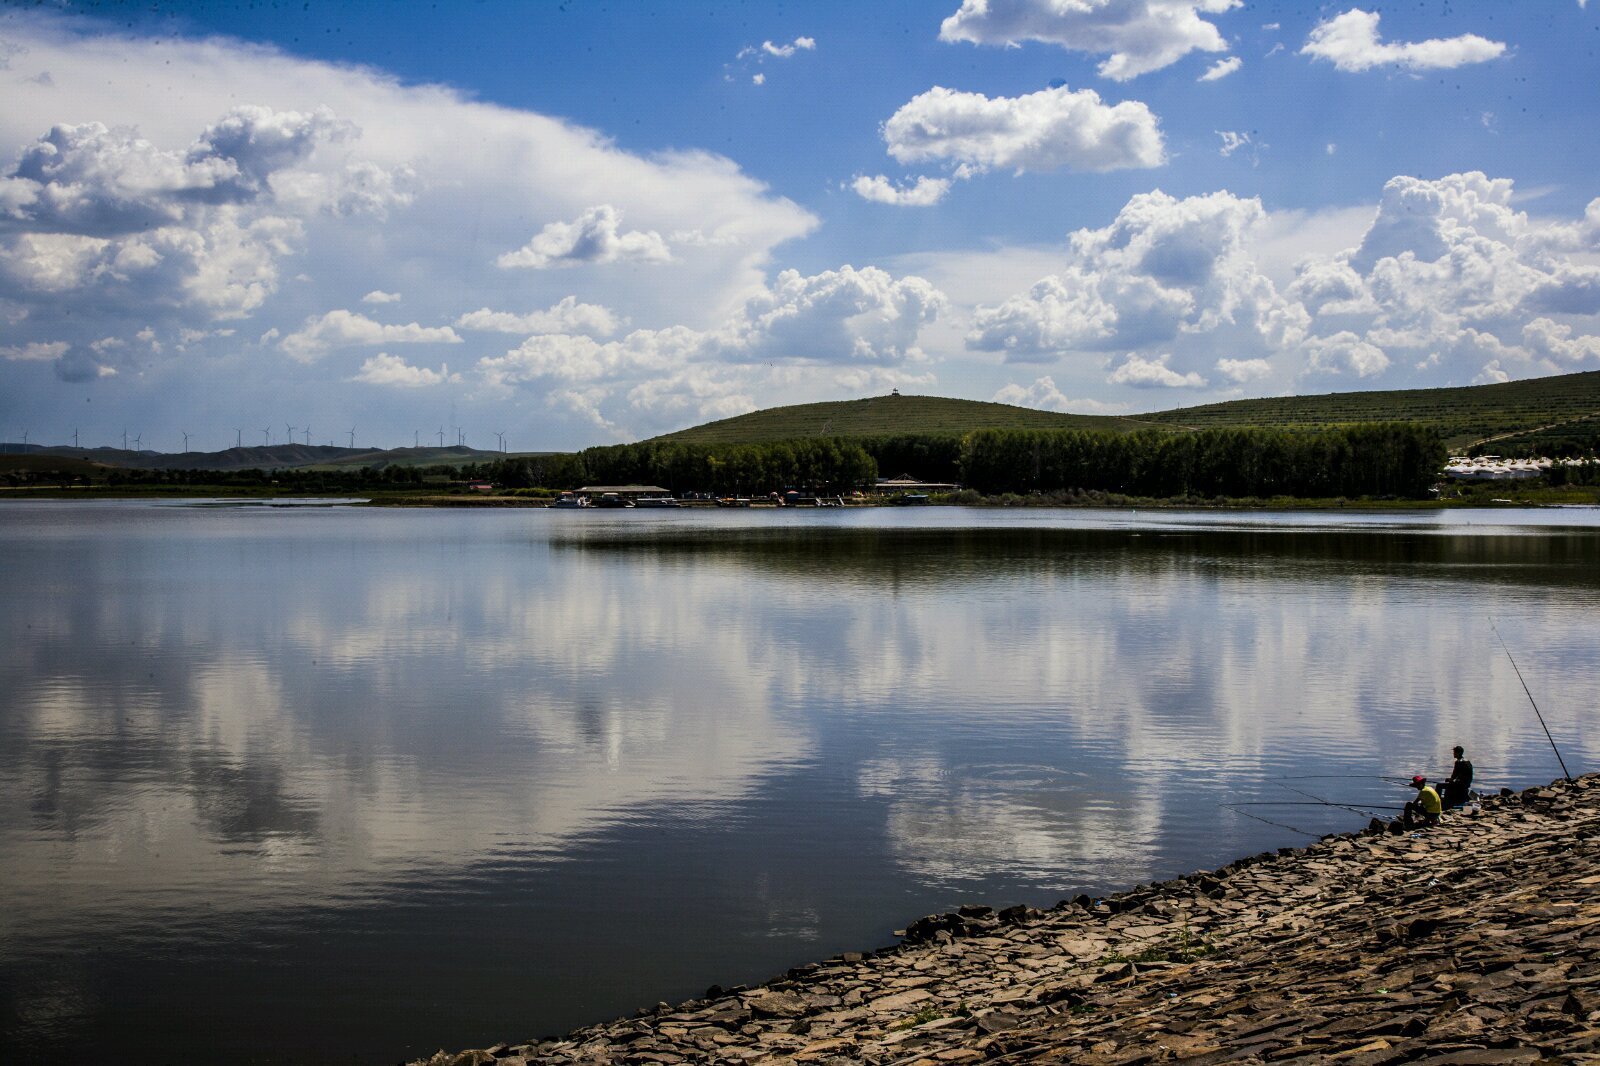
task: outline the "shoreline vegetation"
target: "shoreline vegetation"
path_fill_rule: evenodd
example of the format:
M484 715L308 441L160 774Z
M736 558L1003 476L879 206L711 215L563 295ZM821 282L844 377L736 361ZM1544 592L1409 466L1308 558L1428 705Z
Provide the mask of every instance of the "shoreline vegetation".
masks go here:
M468 463L426 466L374 461L357 468L317 465L282 468L194 469L105 467L80 460L34 454L0 458L0 497L189 497L360 496L379 506L540 506L581 485L653 485L676 497L709 505L719 498L763 501L786 491L865 504L926 503L969 506L1144 507L1273 509L1584 504L1600 502L1600 463L1557 464L1543 477L1527 481L1457 482L1444 476L1446 448L1434 428L1402 423L1373 423L1306 429L1231 427L1176 433L1153 430L1113 433L1095 430L981 429L961 434L858 438L830 437L748 444L695 444L665 440L591 448L577 453L509 456ZM882 472L909 475L912 481L961 486L941 493L869 495Z
M1097 900L1081 895L1050 908L969 906L912 921L896 944L796 967L758 987L710 988L701 999L655 1007L553 1038L431 1055L412 1066L572 1066L728 1064L862 1066L1069 1062L1121 1066L1166 1062L1215 1063L1486 1064L1592 1061L1600 1049L1600 872L1600 773L1485 799L1478 815L1452 814L1439 826L1415 831L1376 819L1359 832L1327 835L1306 847L1280 849Z

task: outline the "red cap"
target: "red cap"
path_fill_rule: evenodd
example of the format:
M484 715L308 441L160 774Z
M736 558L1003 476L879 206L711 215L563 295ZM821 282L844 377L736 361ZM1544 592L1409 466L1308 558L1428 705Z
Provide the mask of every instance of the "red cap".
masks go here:
M1412 783L1414 787L1420 787L1426 784L1426 778L1420 774L1412 778Z

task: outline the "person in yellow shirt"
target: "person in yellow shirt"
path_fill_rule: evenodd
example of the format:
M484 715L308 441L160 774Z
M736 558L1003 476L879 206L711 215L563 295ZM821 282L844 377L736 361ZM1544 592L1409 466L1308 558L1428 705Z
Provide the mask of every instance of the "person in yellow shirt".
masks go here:
M1417 791L1417 799L1406 804L1404 814L1407 824L1420 824L1428 826L1438 825L1443 807L1440 795L1424 776L1418 775L1412 778L1412 785Z

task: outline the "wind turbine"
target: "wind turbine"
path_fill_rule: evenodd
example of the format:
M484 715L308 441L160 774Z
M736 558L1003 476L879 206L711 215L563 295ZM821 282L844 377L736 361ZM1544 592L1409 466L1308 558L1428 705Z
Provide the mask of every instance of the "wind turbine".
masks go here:
M495 431L494 434L498 439L500 452L505 452L505 431Z
M79 447L79 432L76 427L74 430L74 447L75 449Z
M305 439L305 443L309 448L310 442L310 434L308 426L304 428Z
M123 447L124 451L128 450L128 434L126 428L122 431Z
M183 450L186 455L189 450L189 441L191 434L187 431L180 431L183 438Z
M420 431L414 430L414 448L420 447Z
M242 447L242 429L236 428L236 448Z
M291 444L292 446L293 438L293 434L295 427L286 423L286 443Z
M270 446L270 426L263 429L264 439L264 446Z
M28 442L29 430L25 428L22 432L22 441L23 449L25 452Z
M142 435L136 435L133 442L134 450L136 451L142 451Z
M354 446L355 429L353 427L348 431L349 439L349 446L352 450Z
M438 430L439 446L441 448L443 448L444 433L444 428L442 427Z

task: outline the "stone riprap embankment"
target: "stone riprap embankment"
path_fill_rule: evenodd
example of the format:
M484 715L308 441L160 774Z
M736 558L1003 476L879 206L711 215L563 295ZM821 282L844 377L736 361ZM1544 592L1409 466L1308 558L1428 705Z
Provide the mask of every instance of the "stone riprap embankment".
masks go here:
M1052 909L967 907L912 923L903 942L870 954L844 954L751 989L711 990L708 998L646 1011L549 1040L432 1056L427 1066L484 1062L656 1066L699 1063L936 1066L983 1062L1061 1062L1131 1066L1151 1062L1218 1063L1600 1063L1600 774L1491 800L1477 817L1459 816L1418 833L1375 822L1364 832L1247 859L1100 901L1065 901Z

